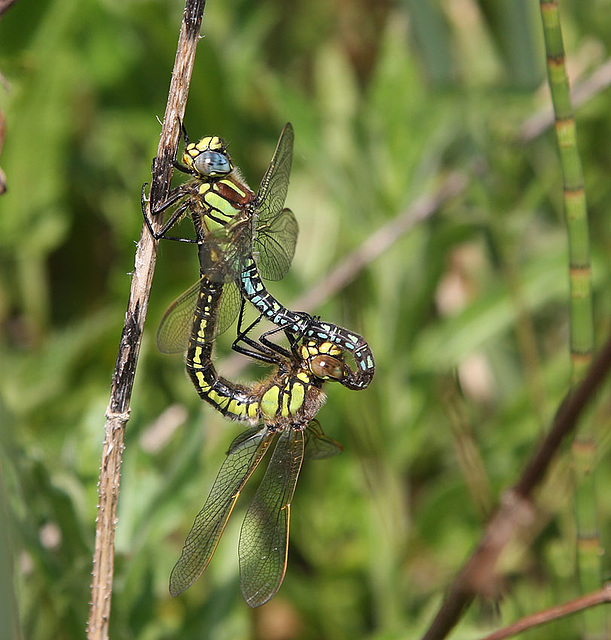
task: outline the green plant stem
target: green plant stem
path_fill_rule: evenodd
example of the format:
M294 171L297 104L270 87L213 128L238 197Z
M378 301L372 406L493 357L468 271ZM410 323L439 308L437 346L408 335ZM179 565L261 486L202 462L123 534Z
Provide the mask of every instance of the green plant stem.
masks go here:
M545 43L548 77L555 117L555 127L563 178L564 207L569 247L570 315L570 347L572 366L572 385L579 384L591 362L594 343L592 304L592 286L587 209L582 167L576 139L576 128L572 107L557 0L541 0L540 5ZM602 573L601 560L602 554L597 515L595 468L597 450L592 420L586 419L574 438L572 449L576 490L575 495L575 513L577 529L577 564L581 593L593 592L600 587ZM604 638L604 608L583 611L584 638Z

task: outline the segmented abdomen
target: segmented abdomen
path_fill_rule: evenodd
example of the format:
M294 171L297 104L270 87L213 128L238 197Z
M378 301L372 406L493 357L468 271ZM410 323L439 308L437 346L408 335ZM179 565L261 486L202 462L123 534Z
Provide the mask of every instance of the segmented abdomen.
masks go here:
M285 328L302 337L320 340L328 340L346 350L351 352L357 365L357 371L343 380L344 386L353 389L362 389L368 386L374 374L375 366L372 352L367 342L359 335L343 328L329 323L323 322L303 312L295 312L286 308L268 292L259 275L257 267L253 259L249 256L245 262L240 277L240 287L243 295L269 320L275 325Z
M218 375L212 361L212 354L217 318L222 292L223 284L211 281L204 277L201 281L198 301L197 301L187 354L186 367L189 375L200 397L212 405L225 416L234 420L255 422L259 417L259 401L248 387L233 383Z

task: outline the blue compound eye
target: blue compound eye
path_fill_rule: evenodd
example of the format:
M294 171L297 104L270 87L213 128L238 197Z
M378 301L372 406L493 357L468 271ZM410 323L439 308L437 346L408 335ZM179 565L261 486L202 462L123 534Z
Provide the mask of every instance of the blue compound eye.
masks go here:
M213 151L207 150L199 154L194 160L193 164L197 172L204 176L211 176L224 175L230 173L232 169L231 163L227 157L221 153Z

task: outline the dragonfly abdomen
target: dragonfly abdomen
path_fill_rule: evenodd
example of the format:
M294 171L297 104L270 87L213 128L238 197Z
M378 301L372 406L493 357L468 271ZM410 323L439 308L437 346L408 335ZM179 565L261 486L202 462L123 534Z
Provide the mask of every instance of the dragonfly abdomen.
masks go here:
M276 376L272 384L265 381L253 389L253 393L260 398L259 409L261 419L268 424L281 424L285 423L293 425L299 422L305 423L314 417L326 399L319 380L315 379L304 371L291 374L283 374Z
M298 312L292 311L285 307L268 291L259 275L257 267L253 259L248 257L241 273L240 284L242 293L257 309L261 313L274 324L287 329L301 336L318 340L327 340L352 353L357 365L357 372L347 376L342 383L350 389L363 389L369 385L375 370L375 366L371 349L366 341L359 335L330 323L322 322L304 312Z
M293 312L285 307L271 294L267 290L259 275L257 267L253 259L249 256L246 260L245 265L241 272L240 285L244 297L250 301L264 317L277 326L288 329L297 334L305 334L313 320L311 316L304 312Z
M251 395L246 388L241 389L233 383L228 384L226 380L216 375L214 367L203 369L191 368L187 362L187 368L192 381L202 399L210 404L223 415L232 420L256 423L259 419L259 405L256 398Z
M375 365L371 349L366 341L359 335L333 324L322 322L313 318L308 328L301 335L318 340L325 339L352 353L357 366L357 371L346 376L342 384L348 388L358 390L366 388L372 380L375 370Z

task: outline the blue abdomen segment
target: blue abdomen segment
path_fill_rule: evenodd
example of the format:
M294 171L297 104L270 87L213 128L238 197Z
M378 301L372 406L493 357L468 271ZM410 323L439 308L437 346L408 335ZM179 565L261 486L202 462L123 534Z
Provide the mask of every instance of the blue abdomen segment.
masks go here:
M286 308L268 292L260 277L254 260L250 257L243 268L240 277L240 286L243 296L247 299L271 322L277 326L288 330L303 337L329 341L352 353L354 359L357 366L357 371L345 377L342 384L348 388L358 390L366 388L372 380L375 369L375 365L372 352L367 342L359 335L332 324L321 321L304 312L295 312Z

